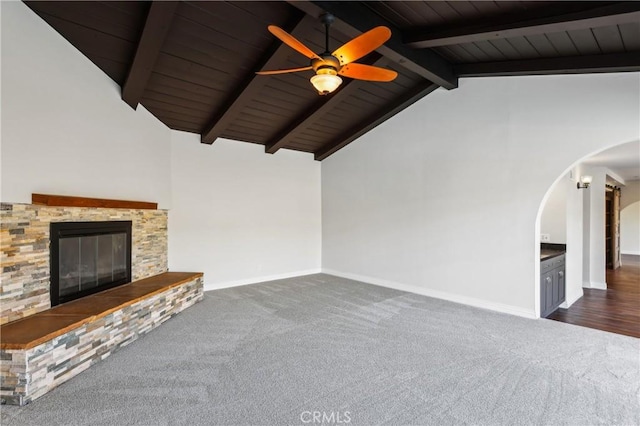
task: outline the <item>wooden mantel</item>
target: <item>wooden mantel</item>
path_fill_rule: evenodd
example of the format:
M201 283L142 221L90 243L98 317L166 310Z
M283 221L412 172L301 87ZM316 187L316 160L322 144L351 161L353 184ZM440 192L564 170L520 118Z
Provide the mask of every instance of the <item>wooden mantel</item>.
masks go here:
M68 196L45 194L34 194L32 196L32 204L36 205L40 205L60 207L83 207L106 208L139 209L146 209L157 210L157 203L138 201L119 200L92 198Z

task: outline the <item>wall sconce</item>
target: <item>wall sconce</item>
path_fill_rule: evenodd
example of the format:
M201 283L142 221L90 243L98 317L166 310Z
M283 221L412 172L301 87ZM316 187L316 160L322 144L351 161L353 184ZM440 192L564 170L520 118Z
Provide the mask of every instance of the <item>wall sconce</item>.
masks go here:
M592 176L581 176L580 180L577 184L577 188L580 189L584 189L589 188L590 185L592 181Z

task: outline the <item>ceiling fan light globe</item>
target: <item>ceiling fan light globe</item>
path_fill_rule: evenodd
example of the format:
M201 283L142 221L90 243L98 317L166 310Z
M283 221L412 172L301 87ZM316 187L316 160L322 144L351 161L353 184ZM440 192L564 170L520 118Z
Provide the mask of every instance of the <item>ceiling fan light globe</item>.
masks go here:
M337 89L340 85L342 83L342 79L338 76L334 74L319 74L312 76L310 80L313 85L320 95L326 95L331 93Z

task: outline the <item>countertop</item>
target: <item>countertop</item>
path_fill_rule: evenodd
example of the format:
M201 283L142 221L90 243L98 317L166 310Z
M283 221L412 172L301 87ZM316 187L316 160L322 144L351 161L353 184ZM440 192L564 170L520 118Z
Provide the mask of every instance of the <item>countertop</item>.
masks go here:
M556 257L560 255L565 254L565 251L559 250L558 250L541 249L540 258L541 261L547 260Z
M566 244L542 243L541 242L540 260L542 261L550 259L561 255L566 253Z

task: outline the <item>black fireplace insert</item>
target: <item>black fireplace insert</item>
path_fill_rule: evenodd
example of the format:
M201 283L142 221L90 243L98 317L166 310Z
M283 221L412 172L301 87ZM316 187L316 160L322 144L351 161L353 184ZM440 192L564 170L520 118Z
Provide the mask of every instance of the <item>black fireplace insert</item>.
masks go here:
M114 287L131 282L131 254L132 240L131 235L132 221L106 221L104 222L59 222L50 224L51 246L50 250L51 258L51 307Z

